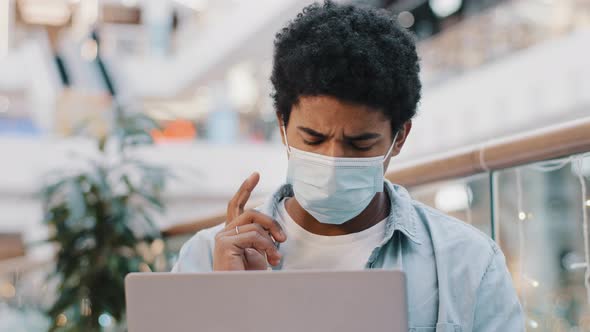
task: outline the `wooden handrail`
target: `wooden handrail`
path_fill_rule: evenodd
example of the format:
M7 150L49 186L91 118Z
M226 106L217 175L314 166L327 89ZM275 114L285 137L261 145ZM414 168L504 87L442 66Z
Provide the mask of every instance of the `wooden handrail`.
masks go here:
M483 172L515 167L521 165L590 151L590 117L586 117L577 120L484 143L476 146L465 148L441 155L396 166L385 176L392 182L409 187L455 178L465 177ZM206 218L174 226L162 231L165 237L191 234L203 229L224 222L225 214L221 213Z
M54 262L53 258L49 257L41 259L37 259L26 256L21 257L13 258L0 261L0 277L10 273L21 273L45 267L49 267Z
M416 161L398 166L386 175L390 181L408 187L454 178L464 177L487 171L498 170L590 151L590 116L581 119L493 141L428 159Z
M162 235L166 238L167 237L186 235L195 233L200 230L215 226L221 223L225 222L225 213L221 213L186 223L182 223L177 225L172 226L162 231Z

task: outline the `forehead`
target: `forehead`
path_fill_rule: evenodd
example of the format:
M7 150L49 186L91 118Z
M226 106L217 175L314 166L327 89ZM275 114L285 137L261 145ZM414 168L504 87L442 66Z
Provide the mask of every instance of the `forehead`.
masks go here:
M352 133L364 131L374 131L390 130L391 126L390 120L379 110L368 106L346 102L330 96L304 96L299 98L299 102L293 106L289 121L295 122L297 126L307 126L313 129L332 130L343 129L347 133Z

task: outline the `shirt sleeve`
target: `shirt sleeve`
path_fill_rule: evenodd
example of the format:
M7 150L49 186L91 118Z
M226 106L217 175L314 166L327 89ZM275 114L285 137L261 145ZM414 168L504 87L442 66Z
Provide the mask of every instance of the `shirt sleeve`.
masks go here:
M223 224L215 227L200 231L184 244L180 250L178 259L171 271L174 273L186 273L209 272L213 271L213 256L214 242L215 234L223 228Z
M523 311L506 265L504 256L500 249L496 248L491 260L483 277L477 292L477 296L473 329L474 332L512 331L516 332L525 331Z

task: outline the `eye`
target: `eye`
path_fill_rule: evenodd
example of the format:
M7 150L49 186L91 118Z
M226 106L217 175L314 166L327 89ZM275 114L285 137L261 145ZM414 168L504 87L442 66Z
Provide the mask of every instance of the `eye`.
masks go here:
M354 144L356 143L352 141L348 143L350 147L356 150L361 151L368 151L374 147L375 143L376 142L357 142L357 144Z
M324 141L320 140L310 141L303 139L305 140L303 140L306 145L318 145L322 143Z
M375 145L365 146L358 146L354 144L351 144L351 147L356 150L363 151L368 151Z

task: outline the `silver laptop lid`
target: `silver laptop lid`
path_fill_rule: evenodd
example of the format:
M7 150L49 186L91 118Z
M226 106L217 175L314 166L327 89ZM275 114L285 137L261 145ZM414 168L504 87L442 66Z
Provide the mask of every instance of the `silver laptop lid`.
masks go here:
M126 277L127 320L129 332L175 331L240 332L293 332L297 331L348 332L370 331L375 332L408 332L407 321L406 283L403 272L392 270L367 270L363 271L276 271L211 273L197 274L151 273L133 273Z

